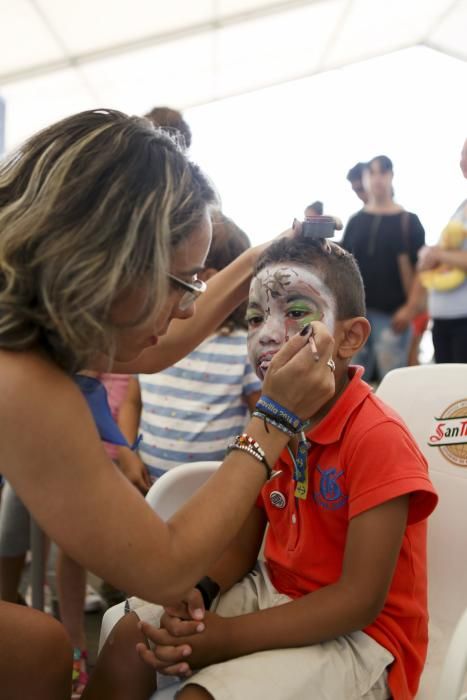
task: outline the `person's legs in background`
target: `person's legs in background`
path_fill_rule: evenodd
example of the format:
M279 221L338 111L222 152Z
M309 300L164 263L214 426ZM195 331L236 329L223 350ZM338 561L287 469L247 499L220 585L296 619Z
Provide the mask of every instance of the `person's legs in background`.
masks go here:
M26 553L29 549L30 531L30 520L28 511L8 483L5 483L0 514L0 598L4 601L14 603L19 602L19 587L24 565Z
M467 317L455 319L453 323L453 336L452 340L453 354L453 362L458 363L467 363Z
M411 326L401 333L394 332L391 325L392 315L373 310L368 310L368 318L372 327L371 336L373 343L376 360L377 377L380 381L390 371L397 368L408 366L408 356L412 333Z
M408 366L416 366L420 364L419 359L421 342L424 334L428 326L429 320L428 313L424 312L415 317L412 322L412 337L409 349L408 358Z
M362 378L367 382L371 382L375 380L376 360L373 337L373 331L372 331L365 345L354 357L352 361L352 364L364 366L365 370Z
M87 572L82 566L72 559L64 552L60 550L57 557L56 570L56 581L60 612L60 618L70 639L73 649L73 670L72 675L73 697L80 697L88 681L87 656L87 645L84 622L84 606L86 590L86 580Z
M455 319L434 319L433 323L432 335L435 357L436 364L447 363L467 363L467 317Z

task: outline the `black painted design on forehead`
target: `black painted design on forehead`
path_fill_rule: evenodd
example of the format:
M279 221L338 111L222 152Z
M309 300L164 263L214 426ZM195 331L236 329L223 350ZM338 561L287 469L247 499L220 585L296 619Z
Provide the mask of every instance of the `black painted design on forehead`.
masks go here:
M292 275L294 275L297 279L299 276L297 272L289 268L280 268L273 273L269 273L266 278L261 284L265 291L267 300L274 299L287 292L287 288L292 284Z

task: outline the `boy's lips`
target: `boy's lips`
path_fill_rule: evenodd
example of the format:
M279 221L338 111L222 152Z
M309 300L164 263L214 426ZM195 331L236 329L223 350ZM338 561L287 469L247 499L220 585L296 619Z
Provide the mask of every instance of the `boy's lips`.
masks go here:
M261 373L263 377L266 373L269 366L273 358L277 351L271 351L269 352L263 353L258 357L257 364L258 369Z

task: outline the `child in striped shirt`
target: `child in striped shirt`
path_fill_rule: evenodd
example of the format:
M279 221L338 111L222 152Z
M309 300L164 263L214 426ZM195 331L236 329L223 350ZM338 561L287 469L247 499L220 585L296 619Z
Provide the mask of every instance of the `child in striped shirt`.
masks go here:
M142 434L138 455L122 449L118 460L122 470L133 483L144 484L143 472L148 471L152 480L171 468L185 462L205 460L223 460L227 445L232 437L242 432L248 416L258 400L261 386L248 360L246 341L245 305L240 305L214 334L208 338L195 350L173 366L155 375L140 375L139 380L132 378L126 400L120 410L119 425L131 444L136 439L138 432ZM213 238L205 269L198 276L205 281L225 267L251 245L248 238L242 230L220 212L213 215Z

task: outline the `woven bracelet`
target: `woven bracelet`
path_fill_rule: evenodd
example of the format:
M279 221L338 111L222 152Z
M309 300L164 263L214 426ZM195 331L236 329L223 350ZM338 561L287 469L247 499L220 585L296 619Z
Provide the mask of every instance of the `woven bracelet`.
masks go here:
M260 419L264 421L266 432L269 432L267 428L267 424L271 425L289 436L289 437L293 437L296 433L290 430L290 428L284 425L277 420L259 410L255 410L251 415Z
M277 402L265 395L262 395L256 405L256 410L270 417L289 429L293 434L300 432L303 428L303 423L300 418Z

